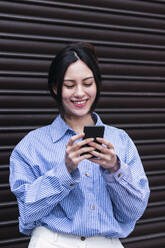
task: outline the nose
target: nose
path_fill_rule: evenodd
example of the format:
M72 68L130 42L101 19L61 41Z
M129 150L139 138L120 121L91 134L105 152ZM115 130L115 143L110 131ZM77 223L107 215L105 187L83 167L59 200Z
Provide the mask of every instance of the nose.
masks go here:
M76 89L75 90L75 96L80 98L80 97L84 96L85 93L84 92L83 86L81 85L77 85Z

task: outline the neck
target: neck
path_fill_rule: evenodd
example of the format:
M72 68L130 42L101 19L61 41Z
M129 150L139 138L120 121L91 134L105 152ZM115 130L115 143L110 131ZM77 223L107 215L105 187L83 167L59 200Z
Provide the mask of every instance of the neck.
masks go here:
M82 133L85 125L94 125L94 122L92 118L90 112L88 115L81 117L77 117L64 115L63 117L66 123L75 131L79 133Z

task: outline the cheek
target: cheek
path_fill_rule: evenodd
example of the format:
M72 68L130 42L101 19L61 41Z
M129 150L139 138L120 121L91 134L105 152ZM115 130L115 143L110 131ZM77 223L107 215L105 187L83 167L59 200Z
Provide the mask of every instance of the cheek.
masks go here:
M65 102L68 102L70 98L71 95L70 92L69 93L67 89L63 89L62 92L62 103L65 104Z
M61 93L62 100L66 99L68 94L66 90L67 89L62 89L62 95Z
M94 87L90 90L89 94L90 92L91 97L95 98L97 93L97 89L98 88Z

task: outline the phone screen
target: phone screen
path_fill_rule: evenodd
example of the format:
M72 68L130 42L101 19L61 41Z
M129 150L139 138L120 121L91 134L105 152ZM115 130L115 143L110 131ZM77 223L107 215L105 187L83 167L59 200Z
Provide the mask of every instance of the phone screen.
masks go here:
M96 139L96 137L102 137L103 139L104 131L104 126L85 126L84 129L85 136L84 139L89 138L94 138L94 141L97 142Z

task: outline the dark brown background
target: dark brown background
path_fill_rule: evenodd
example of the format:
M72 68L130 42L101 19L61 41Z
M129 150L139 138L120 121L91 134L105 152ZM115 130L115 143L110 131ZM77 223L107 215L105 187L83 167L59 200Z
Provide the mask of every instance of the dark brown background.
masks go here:
M165 1L109 0L73 0L69 1L63 0L56 1L28 0L14 1L0 1L0 10L1 14L0 25L0 157L0 247L17 248L27 247L28 238L18 234L18 213L16 200L10 192L8 180L9 168L9 156L13 148L24 135L31 130L49 123L57 116L57 108L47 89L47 74L49 65L53 55L66 44L77 41L86 41L95 44L103 77L103 87L100 101L97 111L106 123L125 129L133 139L139 150L151 186L151 195L148 207L143 217L139 220L133 233L126 239L122 241L126 248L165 248L165 242L165 28Z

